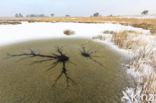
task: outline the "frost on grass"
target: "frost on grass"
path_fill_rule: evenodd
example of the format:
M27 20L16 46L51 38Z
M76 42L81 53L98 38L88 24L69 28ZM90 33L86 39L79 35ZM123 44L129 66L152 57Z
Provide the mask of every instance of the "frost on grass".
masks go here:
M125 64L125 65L128 75L129 73L133 81L133 85L132 87L128 87L123 91L123 95L122 100L124 103L156 103L156 99L152 100L149 99L151 99L151 95L155 96L156 94L156 36L145 34L139 32L127 31L120 31L122 32L118 32L110 34L112 36L106 36L107 34L106 34L102 37L104 41L105 40L109 40L109 42L112 42L120 48L125 49L131 52L130 55L131 58L130 59L128 64Z
M153 64L154 59L155 61L156 55L155 53L150 46L146 46L138 49L134 52L133 53L132 58L129 63L128 65L129 65L127 69L127 73L131 75L134 81L134 87L126 88L124 92L123 90L124 97L122 99L123 102L130 103L145 103L143 102L150 103L155 103L155 101L152 101L150 100L151 96L156 94L155 89L156 91L156 82L155 84L156 76L154 71L155 67L155 64ZM143 96L147 96L145 97L143 99ZM125 101L130 101L128 102Z
M32 64L37 64L48 62L52 62L52 65L46 70L49 71L53 69L58 65L62 65L61 71L54 81L53 85L52 86L52 87L56 86L57 83L60 79L61 78L65 77L66 83L66 87L68 87L73 84L77 84L76 83L72 78L67 71L66 64L68 63L72 63L70 64L76 65L76 64L70 61L70 57L68 56L64 53L63 52L62 48L58 47L57 46L56 53L53 53L50 55L38 53L31 49L30 48L30 52L27 53L27 52L22 53L18 54L9 54L8 52L8 56L11 57L24 57L35 58L39 58L39 60L33 62ZM95 51L90 50L86 50L86 48L84 47L82 47L81 53L81 57L82 56L91 60L95 63L99 64L99 65L103 66L104 65L93 58L97 57L101 57L99 56L95 56L91 55L95 53Z

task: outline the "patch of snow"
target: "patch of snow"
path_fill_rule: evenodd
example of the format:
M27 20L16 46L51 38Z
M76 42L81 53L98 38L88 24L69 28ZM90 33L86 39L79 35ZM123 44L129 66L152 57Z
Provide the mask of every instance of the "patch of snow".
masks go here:
M139 28L137 28L129 26L123 26L125 25L106 23L102 24L98 24L88 23L90 24L84 23L47 23L43 22L39 23L34 23L22 22L22 24L18 25L0 25L0 36L1 34L0 42L0 46L1 46L13 43L30 40L38 39L55 38L86 38L90 39L94 36L96 36L100 34L106 30L113 31L117 32L125 30L132 30L145 33L150 33L150 31ZM66 29L74 31L75 33L74 35L68 36L63 33Z

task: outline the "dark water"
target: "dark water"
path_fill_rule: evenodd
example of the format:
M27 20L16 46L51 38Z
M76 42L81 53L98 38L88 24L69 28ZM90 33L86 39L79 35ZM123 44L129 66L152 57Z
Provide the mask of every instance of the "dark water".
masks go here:
M114 51L108 47L85 39L62 39L60 40L47 40L33 41L4 47L0 49L0 103L121 103L122 90L128 85L124 69L119 65L127 59ZM52 69L48 71L46 70L53 65L53 63L58 60L56 59L46 62L31 64L35 61L45 60L41 57L16 56L8 56L7 53L14 55L14 54L31 53L30 48L37 54L50 55L54 55L53 53L60 55L57 51L57 47L64 47L60 50L62 50L63 54L70 58L65 65L66 67L66 72L69 78L68 81L65 75L61 76L55 84L55 82L58 77L62 71L64 63L60 62ZM82 49L84 46L86 53L89 49L91 54L92 51L91 59L81 55ZM67 84L69 85L67 88Z

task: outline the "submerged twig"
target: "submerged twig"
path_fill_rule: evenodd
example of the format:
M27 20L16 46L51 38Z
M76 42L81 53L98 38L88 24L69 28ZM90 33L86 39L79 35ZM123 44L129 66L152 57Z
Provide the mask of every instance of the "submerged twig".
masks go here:
M91 49L87 50L86 49L85 47L82 47L82 50L80 50L81 55L86 58L87 58L100 65L102 66L104 65L93 58L94 57L101 57L99 56L93 56L92 54L96 53L96 51L91 51Z
M51 70L52 69L58 65L60 63L62 64L62 68L61 72L55 80L53 85L51 86L54 87L60 78L64 75L64 76L66 79L67 87L69 87L69 83L71 82L71 83L75 84L75 83L70 77L67 72L66 63L68 62L73 64L75 63L72 63L69 59L69 57L64 54L63 53L61 49L62 48L57 47L57 53L59 54L52 53L54 54L48 55L42 54L34 52L31 48L29 53L13 54L8 54L8 56L15 57L24 56L32 58L34 58L38 57L42 59L42 60L35 61L31 64L42 63L46 62L50 62L54 60L55 60L52 64L50 68L47 69L47 71Z

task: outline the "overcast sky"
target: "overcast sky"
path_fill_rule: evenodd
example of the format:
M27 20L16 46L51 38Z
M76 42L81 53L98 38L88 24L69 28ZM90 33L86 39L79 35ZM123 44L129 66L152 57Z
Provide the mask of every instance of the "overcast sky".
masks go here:
M0 16L13 16L16 14L14 13L19 13L19 12L25 15L34 13L35 14L39 14L43 13L47 15L51 14L49 13L54 13L56 17L57 16L63 16L66 14L68 14L72 16L89 16L95 12L99 12L102 15L111 15L109 14L118 15L139 14L140 14L140 12L147 9L148 10L152 13L156 13L156 0L0 0Z

